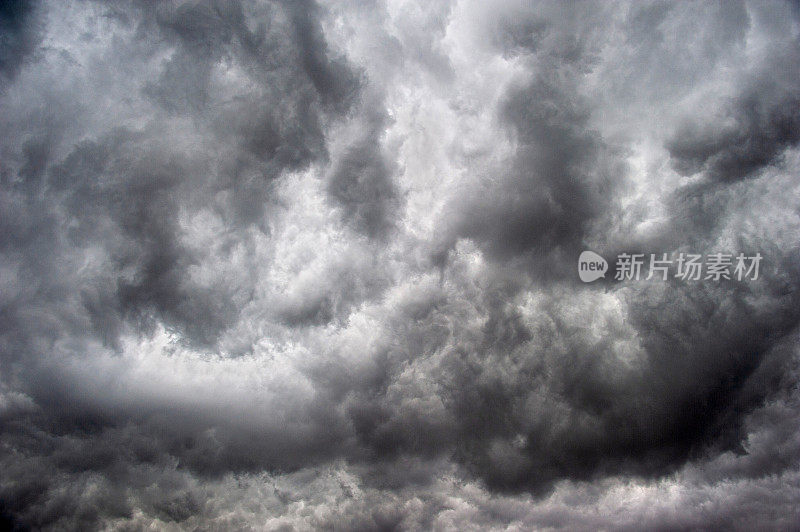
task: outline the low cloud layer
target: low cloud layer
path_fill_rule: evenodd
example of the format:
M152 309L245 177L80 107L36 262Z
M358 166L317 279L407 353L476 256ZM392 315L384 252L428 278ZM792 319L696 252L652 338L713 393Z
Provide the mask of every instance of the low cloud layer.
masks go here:
M0 525L17 530L270 530L789 529L800 522L800 391L800 210L800 10L791 2L648 3L404 2L4 2L0 12L0 264ZM621 253L761 255L758 279L614 280L614 259ZM575 274L579 254L589 249L610 260L606 278L586 285Z

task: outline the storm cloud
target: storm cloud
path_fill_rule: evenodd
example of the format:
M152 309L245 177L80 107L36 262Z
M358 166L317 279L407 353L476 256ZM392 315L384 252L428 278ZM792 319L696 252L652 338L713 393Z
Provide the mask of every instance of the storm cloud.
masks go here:
M800 10L792 2L405 2L183 1L161 2L3 2L0 11L0 282L0 526L16 530L269 530L790 529L800 524L800 181ZM614 279L619 255L718 254L761 256L758 278L666 278ZM578 256L591 249L611 263L605 279L583 284L576 274Z

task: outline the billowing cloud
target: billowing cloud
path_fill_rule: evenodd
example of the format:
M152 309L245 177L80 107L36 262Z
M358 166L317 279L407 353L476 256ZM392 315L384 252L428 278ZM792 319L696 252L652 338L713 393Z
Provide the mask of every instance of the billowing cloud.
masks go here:
M0 11L0 213L0 524L13 529L360 529L788 529L799 520L798 349L800 310L800 184L799 12L793 3L668 3L382 2L191 1L156 4L86 1L72 3L6 2ZM758 278L687 279L669 278L614 279L616 258L624 253L676 257L681 254L761 256ZM583 284L574 269L584 249L608 259L606 278Z

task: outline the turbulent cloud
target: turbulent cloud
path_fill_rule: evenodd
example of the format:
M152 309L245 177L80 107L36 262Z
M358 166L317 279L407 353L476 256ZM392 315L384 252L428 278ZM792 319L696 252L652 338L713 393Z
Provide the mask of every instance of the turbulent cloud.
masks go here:
M676 138L668 146L678 171L686 175L703 170L715 179L730 181L746 177L779 159L787 148L796 145L800 139L798 132L798 94L779 95L776 102L763 102L763 93L768 91L762 88L758 93L745 96L735 104L729 120L723 119L724 129L720 131L697 131L698 126L685 126L676 133Z
M87 2L5 2L0 14L0 229L0 525L13 529L217 530L222 529L468 530L499 529L789 529L800 520L798 355L800 268L798 40L800 17L793 3L668 3L382 2ZM758 279L652 279L614 280L614 258L620 254L721 253L763 257ZM578 255L587 248L610 260L610 275L589 285L574 275Z
M9 0L0 5L0 28L2 32L0 39L0 73L7 79L13 79L22 64L35 49L41 38L36 3L22 0Z

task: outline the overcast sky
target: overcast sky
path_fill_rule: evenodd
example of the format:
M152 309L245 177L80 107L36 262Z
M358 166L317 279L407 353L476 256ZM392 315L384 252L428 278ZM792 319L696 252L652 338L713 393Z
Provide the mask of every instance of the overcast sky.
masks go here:
M800 7L796 1L717 2L337 1L46 2L2 0L0 15L0 526L24 530L274 530L789 529L800 526ZM757 279L613 279L619 254L762 256ZM578 257L584 249L596 252L611 264L605 278L586 284L578 276Z

